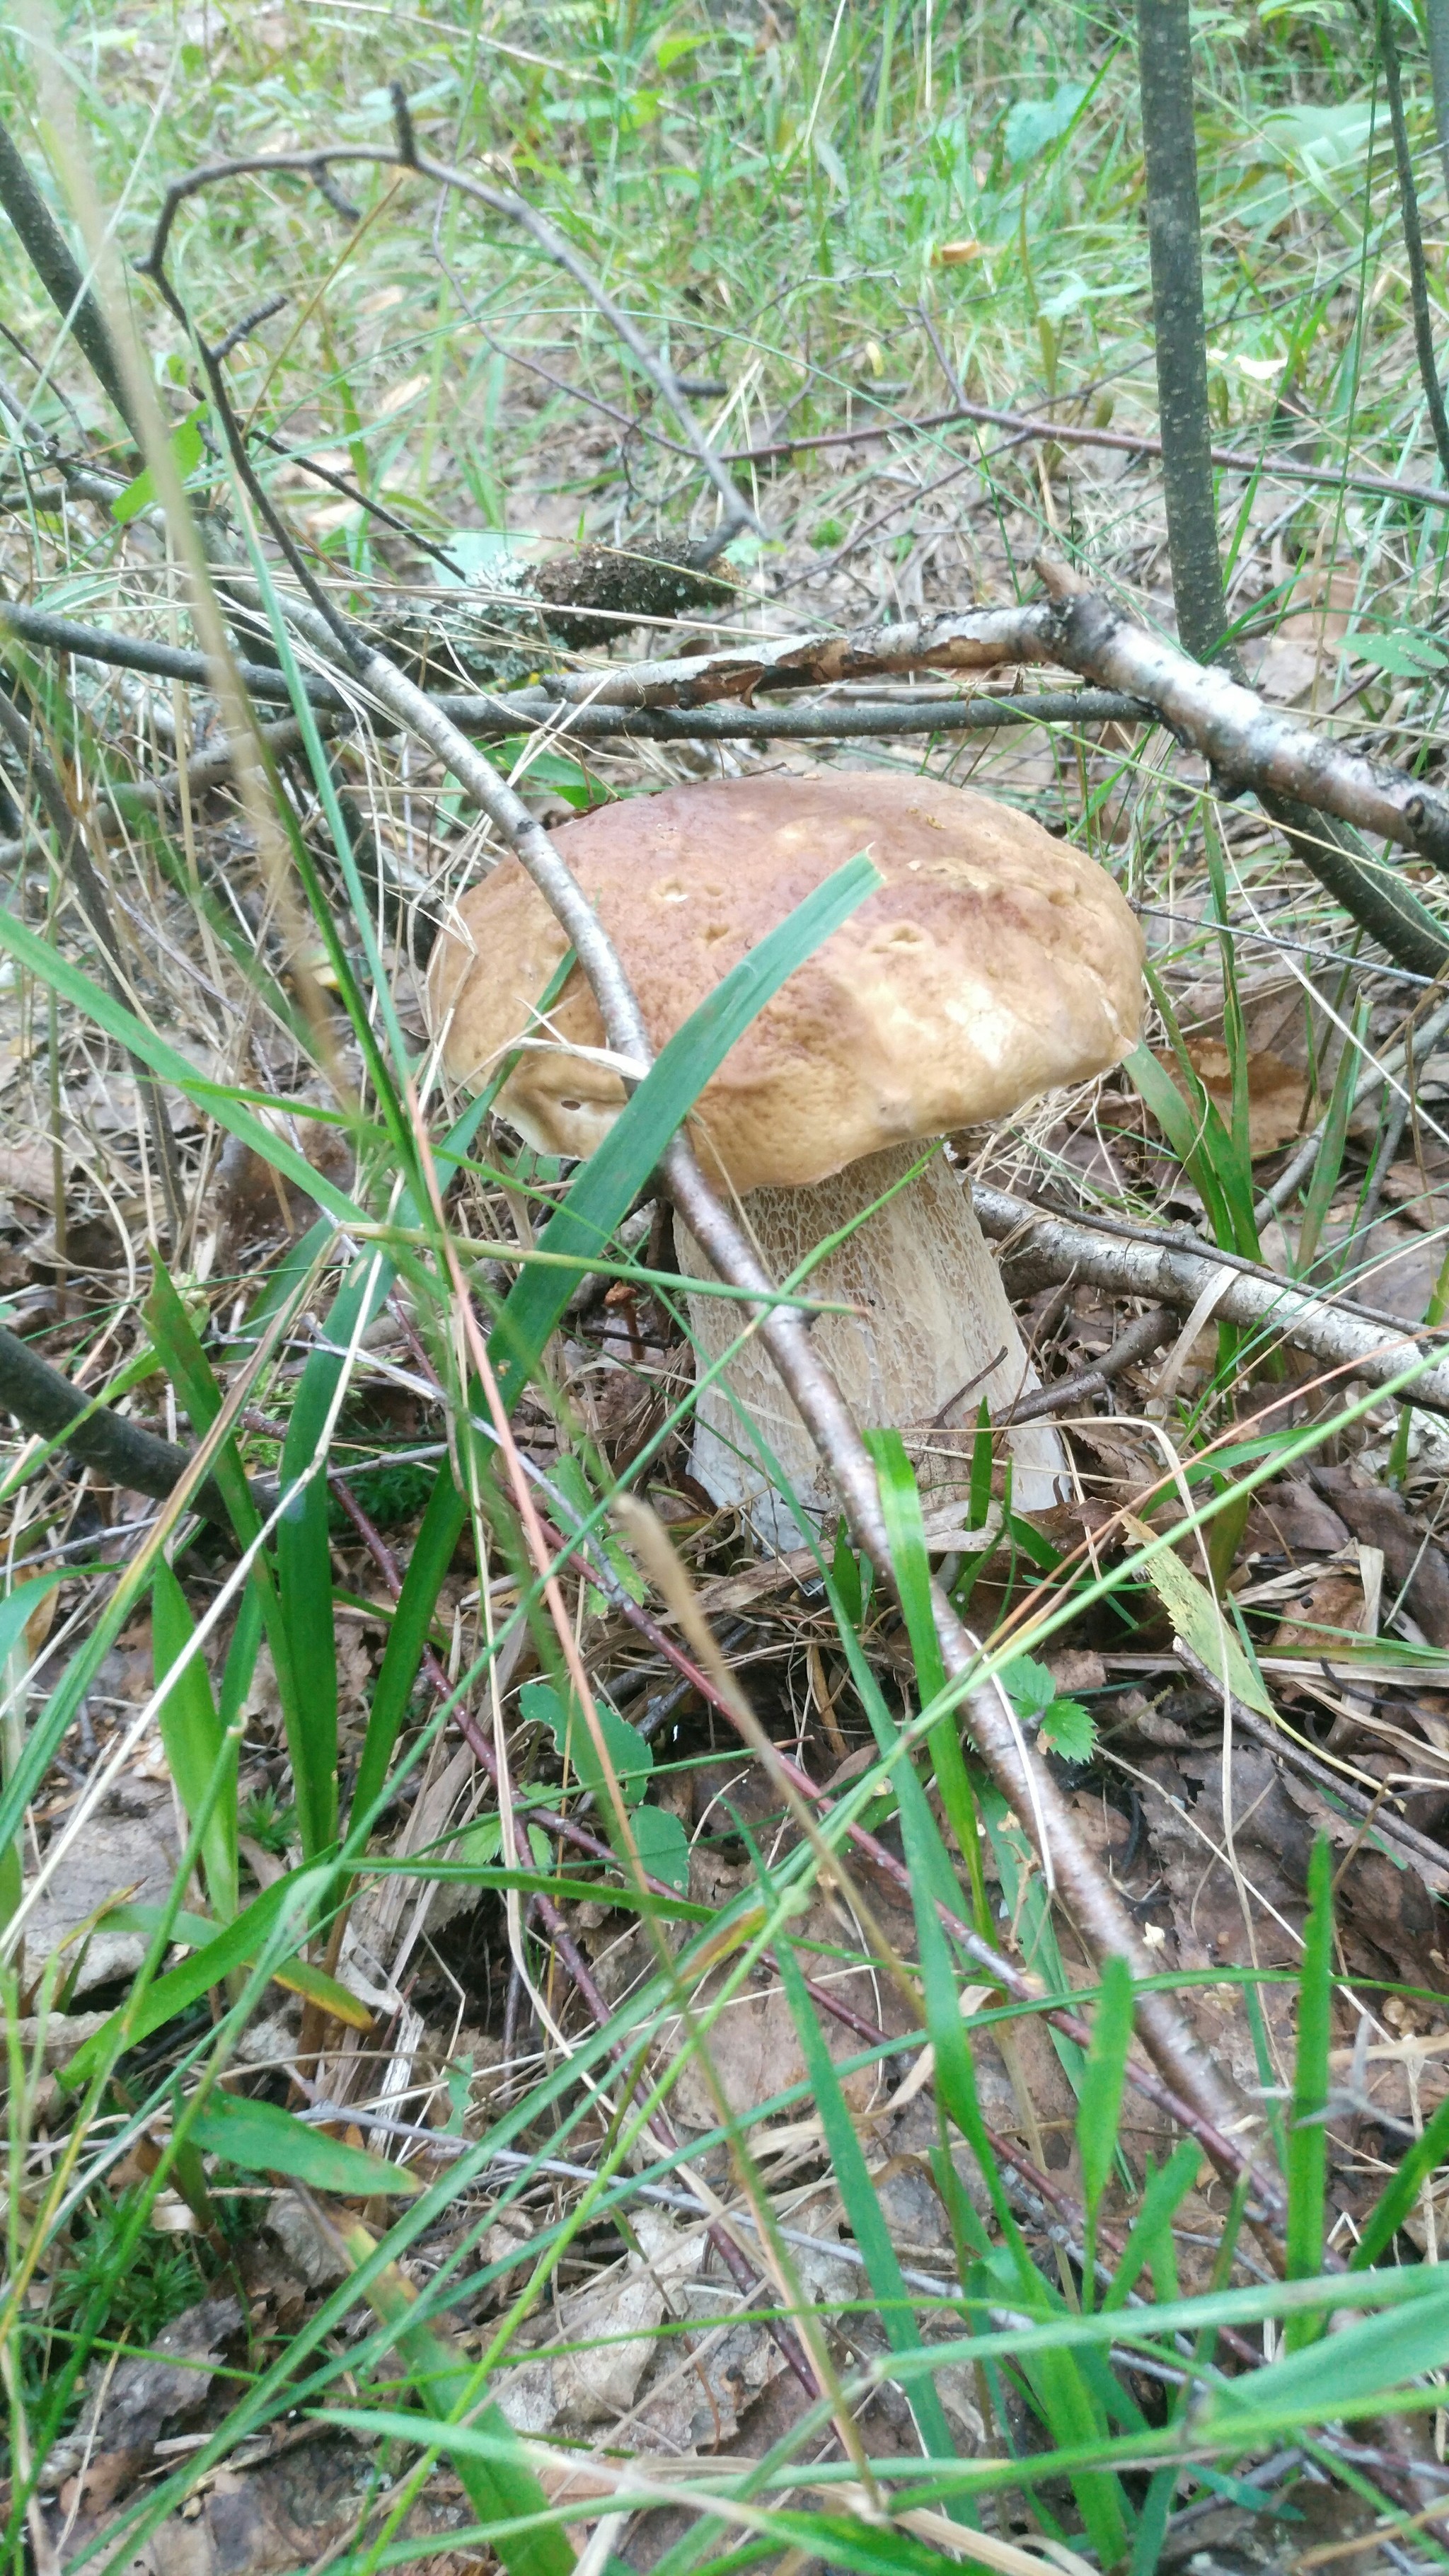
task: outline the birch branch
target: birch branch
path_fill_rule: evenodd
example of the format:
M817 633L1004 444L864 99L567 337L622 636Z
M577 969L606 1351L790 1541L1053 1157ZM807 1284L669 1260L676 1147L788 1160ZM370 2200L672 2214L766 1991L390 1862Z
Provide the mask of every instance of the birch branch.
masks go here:
M1215 667L1201 666L1168 640L1149 633L1099 594L1067 590L1056 566L1042 565L1043 576L1063 585L1063 596L1020 607L975 609L862 628L849 634L822 629L770 641L732 645L717 653L557 676L542 683L554 701L572 705L693 708L725 697L751 700L760 689L816 687L925 670L978 672L1011 664L1057 664L1147 707L1234 788L1276 791L1379 835L1449 868L1449 800L1407 773L1327 740Z
M1219 1281L1223 1283L1213 1309L1214 1318L1294 1345L1329 1367L1344 1369L1369 1384L1388 1387L1419 1359L1423 1369L1410 1388L1396 1390L1416 1406L1449 1416L1449 1360L1443 1333L1378 1322L1281 1281L1226 1266L1210 1246L1198 1253L1151 1242L1105 1237L1085 1221L1055 1217L1001 1191L975 1185L972 1200L985 1234L998 1242L1010 1242L1013 1256L1038 1284L1072 1278L1122 1296L1139 1297L1186 1313Z

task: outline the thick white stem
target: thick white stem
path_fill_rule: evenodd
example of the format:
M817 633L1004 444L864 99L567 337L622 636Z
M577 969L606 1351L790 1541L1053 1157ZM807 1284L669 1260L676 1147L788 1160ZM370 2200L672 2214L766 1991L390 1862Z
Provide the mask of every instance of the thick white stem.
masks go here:
M1038 1384L968 1191L941 1154L874 1213L862 1216L921 1159L919 1143L868 1157L813 1188L756 1190L740 1207L769 1275L781 1282L819 1245L848 1225L855 1230L812 1271L805 1287L812 1296L849 1302L859 1313L818 1318L811 1339L859 1425L901 1429L923 1488L939 1503L967 1494L980 1402L998 1412ZM818 1454L757 1335L699 1399L694 1457L695 1475L717 1501L742 1505L758 1523L769 1482L740 1416L756 1424L803 1507L814 1514L833 1508ZM1022 1511L1047 1510L1068 1492L1065 1455L1055 1428L1039 1421L1004 1434L1013 1463L1013 1500ZM720 1299L693 1296L687 1301L702 1370L721 1355L740 1330L740 1309ZM681 1220L675 1219L680 1268L701 1279L716 1275Z

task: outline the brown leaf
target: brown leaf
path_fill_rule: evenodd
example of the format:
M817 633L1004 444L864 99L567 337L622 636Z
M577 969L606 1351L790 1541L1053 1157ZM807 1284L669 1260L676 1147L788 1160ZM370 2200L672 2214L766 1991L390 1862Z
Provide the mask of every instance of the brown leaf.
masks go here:
M83 2467L84 2496L92 2512L102 2510L142 2474L167 2424L196 2414L206 2401L223 2345L242 2323L239 2303L230 2296L200 2302L161 2332L148 2352L112 2365L110 2355L95 2361L88 2375L88 2396L75 2433L51 2452L49 2475L68 2481Z
M1449 1562L1439 1548L1420 1534L1402 1498L1377 1486L1360 1484L1351 1468L1312 1468L1313 1485L1322 1493L1356 1538L1383 1551L1386 1575L1395 1592L1403 1588L1406 1606L1432 1645L1449 1646Z
M1357 1572L1334 1570L1319 1577L1298 1609L1282 1619L1268 1650L1272 1657L1316 1660L1349 1652L1347 1635L1361 1632L1365 1607L1362 1581Z
M1305 1076L1271 1050L1249 1050L1246 1062L1249 1109L1249 1152L1254 1159L1269 1155L1299 1133L1306 1098ZM1219 1038L1207 1037L1185 1041L1185 1052L1205 1092L1230 1128L1233 1111L1232 1063L1227 1047ZM1170 1050L1158 1054L1157 1060L1190 1107L1194 1106L1177 1056Z
M169 1895L177 1862L173 1803L168 1786L133 1778L120 1781L107 1804L90 1821L60 1861L55 1875L38 1895L29 1923L36 1963L51 1954L106 1901L126 1894L132 1902L158 1904ZM87 1942L75 1989L78 1995L138 1969L147 1947L144 1934L108 1930L104 1920Z
M386 2509L386 2498L359 2532L370 2494L376 2494L373 2453L348 2441L317 2435L281 2446L277 2454L250 2469L223 2468L209 2480L201 2497L160 2525L134 2559L126 2559L127 2576L281 2576L281 2572L322 2563L355 2534L375 2533ZM445 2503L440 2492L449 2482L438 2478L405 2519L397 2538L445 2535L471 2518L462 2501ZM428 2567L438 2576L460 2565L451 2556L428 2554ZM94 2535L94 2526L84 2522L73 2535L72 2556Z

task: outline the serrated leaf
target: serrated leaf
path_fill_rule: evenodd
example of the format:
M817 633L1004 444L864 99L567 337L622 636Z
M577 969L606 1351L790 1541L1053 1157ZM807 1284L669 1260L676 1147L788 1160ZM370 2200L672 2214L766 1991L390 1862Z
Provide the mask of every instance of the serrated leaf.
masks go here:
M415 2175L372 2153L328 2137L279 2106L257 2100L215 2092L195 2119L190 2135L203 2152L214 2153L243 2170L282 2174L315 2189L353 2196L383 2193L413 2197L424 2187Z
M1081 1703L1072 1699L1054 1699L1042 1714L1038 1741L1065 1761L1081 1764L1091 1760L1096 1744L1095 1724L1091 1712Z
M1029 1657L1018 1657L1003 1668L1000 1677L1017 1710L1036 1716L1051 1707L1057 1696L1055 1679L1047 1667Z

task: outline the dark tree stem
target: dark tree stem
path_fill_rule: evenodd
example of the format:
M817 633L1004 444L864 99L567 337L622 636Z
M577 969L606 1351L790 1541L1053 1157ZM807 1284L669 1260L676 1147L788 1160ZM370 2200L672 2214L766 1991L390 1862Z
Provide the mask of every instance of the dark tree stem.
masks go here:
M1429 62L1438 146L1446 191L1449 192L1449 0L1424 0Z
M0 201L42 285L133 439L137 437L130 402L105 322L68 245L4 122L0 122Z
M1207 398L1207 369L1191 48L1188 0L1138 0L1140 94L1147 181L1147 213L1169 550L1180 642L1199 661L1237 658L1224 644L1227 617L1218 544Z
M1180 642L1200 662L1218 661L1239 679L1244 677L1240 656L1226 633L1227 615L1218 540L1207 391L1207 366L1189 0L1138 0L1139 68L1168 543ZM1442 932L1410 890L1377 868L1349 828L1281 794L1260 788L1260 802L1287 839L1289 850L1396 963L1435 976L1449 960Z
M1417 359L1441 469L1449 483L1449 423L1435 355L1432 316L1412 160L1404 110L1397 37L1393 23L1392 0L1378 0L1378 38L1394 148Z

